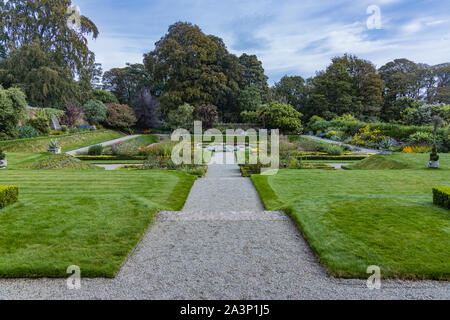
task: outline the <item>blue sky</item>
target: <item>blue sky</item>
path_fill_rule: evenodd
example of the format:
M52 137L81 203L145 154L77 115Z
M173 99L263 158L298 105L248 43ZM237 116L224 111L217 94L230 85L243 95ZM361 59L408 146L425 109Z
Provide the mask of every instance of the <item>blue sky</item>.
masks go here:
M168 26L178 21L187 21L197 25L206 33L216 35L224 39L229 51L239 55L244 52L257 55L262 62L271 84L285 75L300 75L306 78L325 68L332 57L350 53L371 61L378 67L396 58L407 58L416 62L435 64L450 62L450 0L361 0L357 1L339 0L221 0L108 0L73 0L74 4L79 6L82 14L92 19L100 29L99 39L90 41L90 46L105 70L124 66L126 62L142 62L143 54L152 50L155 43L167 32ZM381 10L381 29L368 29L367 21L373 13L367 14L368 7L375 5Z

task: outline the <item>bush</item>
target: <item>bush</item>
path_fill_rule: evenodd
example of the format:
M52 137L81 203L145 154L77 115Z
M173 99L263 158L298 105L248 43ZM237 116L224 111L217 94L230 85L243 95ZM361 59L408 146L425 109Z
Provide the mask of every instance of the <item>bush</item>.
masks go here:
M37 130L39 133L40 134L45 136L50 134L50 127L48 119L45 117L38 117L34 119L30 119L26 121L26 125L29 126L30 126Z
M269 129L278 129L284 133L293 133L298 134L302 129L302 124L300 119L303 115L288 104L282 104L275 102L270 103L272 104L265 105L258 111L258 115L262 123Z
M87 121L91 124L96 125L102 122L106 119L107 113L107 108L101 101L95 100L89 100L82 108Z
M421 132L419 131L409 136L408 141L412 143L421 144L429 144L433 143L434 139L432 134L428 132Z
M37 137L39 137L39 135L38 131L34 128L30 126L22 126L18 128L19 137L22 139L32 138Z
M0 185L0 209L1 209L18 201L19 194L19 190L18 186L10 186Z
M66 108L65 114L61 117L61 124L65 125L70 128L71 128L75 127L78 123L83 121L83 110L76 105L75 103L69 102L68 101Z
M15 138L18 136L17 127L19 121L24 119L26 115L26 108L27 104L25 94L18 89L12 88L5 90L0 86L0 139L6 139Z
M198 106L195 110L195 120L197 120L202 121L203 127L203 128L208 129L209 129L213 128L218 119L218 114L217 107L213 105L204 104L200 106Z
M344 151L340 146L336 145L329 145L325 148L324 152L325 152L330 155L343 155L344 153Z
M107 112L107 116L105 120L106 125L111 128L125 131L129 131L132 127L136 125L137 119L135 113L133 109L127 105L115 103L106 103Z
M62 125L61 127L61 131L64 133L66 133L68 131L68 127L66 125Z
M103 151L103 146L101 145L96 145L89 147L88 151L88 155L93 156L95 156L102 155Z
M434 204L442 207L446 209L450 209L450 187L435 187L437 188L433 188L433 200Z
M95 89L89 93L89 97L90 99L100 101L105 104L114 103L118 104L119 102L117 98L114 94L109 91L105 90Z
M0 147L0 160L5 160L6 156L6 155Z

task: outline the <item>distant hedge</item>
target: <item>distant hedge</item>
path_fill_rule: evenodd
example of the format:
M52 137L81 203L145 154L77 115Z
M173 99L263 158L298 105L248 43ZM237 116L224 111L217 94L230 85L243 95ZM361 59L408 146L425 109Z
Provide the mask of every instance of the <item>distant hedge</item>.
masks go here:
M10 205L18 201L19 191L19 190L18 186L12 186L0 185L0 209L2 209L9 205Z
M433 188L433 200L434 204L442 207L448 209L450 209L450 187L435 187L437 188Z

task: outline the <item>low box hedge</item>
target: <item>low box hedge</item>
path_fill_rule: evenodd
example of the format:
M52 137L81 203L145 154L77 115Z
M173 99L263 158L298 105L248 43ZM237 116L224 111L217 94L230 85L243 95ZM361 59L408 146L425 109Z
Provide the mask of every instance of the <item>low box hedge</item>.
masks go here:
M10 205L18 201L19 191L19 190L18 186L14 186L0 185L0 209L2 209L9 205Z
M148 157L144 156L125 156L127 155L120 156L104 155L96 156L82 155L78 155L74 157L76 158L85 161L96 161L100 160L101 161L106 160L104 161L111 160L109 161L122 160L144 160Z
M443 208L450 209L450 187L437 187L433 188L433 200L434 204L443 207Z

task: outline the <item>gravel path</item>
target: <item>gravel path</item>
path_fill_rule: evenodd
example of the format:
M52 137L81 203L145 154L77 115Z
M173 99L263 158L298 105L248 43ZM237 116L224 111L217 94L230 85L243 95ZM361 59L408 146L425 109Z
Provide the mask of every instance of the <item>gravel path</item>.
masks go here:
M369 154L370 153L378 154L387 153L384 151L376 149L372 149L364 148L348 144L346 144L342 142L332 140L318 137L314 136L307 135L303 135L303 137L304 137L325 142L330 143L349 146L352 150L359 151Z
M82 279L80 290L68 290L64 279L12 280L0 280L0 299L221 299L450 299L450 283L430 281L411 282L407 281L383 281L381 290L369 290L366 286L366 281L336 279L328 276L295 225L284 213L263 211L263 207L249 178L243 178L238 175L237 165L217 165L211 164L206 177L195 184L182 212L160 212L133 254L124 265L115 279Z
M94 144L97 145L101 145L105 147L108 146L113 145L113 144L129 140L139 137L141 135L128 135L130 136L125 136L117 139L108 141L102 143ZM86 152L88 151L91 146L87 146L82 148L66 152L67 154L71 155L75 155L79 153Z

